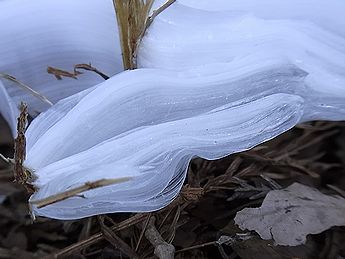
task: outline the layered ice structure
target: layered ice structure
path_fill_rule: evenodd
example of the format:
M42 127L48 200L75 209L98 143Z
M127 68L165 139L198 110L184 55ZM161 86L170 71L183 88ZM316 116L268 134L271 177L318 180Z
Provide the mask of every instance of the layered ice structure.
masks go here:
M147 32L140 46L138 58L139 70L120 72L121 65L112 62L106 54L120 57L116 31L116 24L113 20L114 11L109 7L112 1L83 1L90 4L61 17L71 35L62 30L54 34L62 46L72 38L75 42L62 50L47 46L43 51L47 56L54 55L58 61L63 51L83 50L84 57L65 56L61 64L71 66L76 63L88 63L92 59L99 60L100 69L113 75L109 80L98 84L87 76L79 81L71 79L67 83L76 87L64 96L57 96L55 101L69 95L34 119L27 131L27 155L25 166L33 170L38 179L33 184L39 189L29 200L36 201L71 189L93 180L132 177L129 181L84 192L83 197L77 196L40 208L32 204L33 214L61 219L75 219L103 213L120 212L140 212L157 210L169 204L178 194L184 181L189 161L195 156L207 159L216 159L251 148L280 134L301 122L320 119L329 120L345 120L345 18L342 14L345 4L344 0L333 0L326 2L319 0L224 0L208 1L179 0L157 17ZM87 34L86 30L76 17L90 17L103 4L102 15L96 18L93 28L115 45L111 46ZM3 88L7 101L1 99L0 110L4 116L10 109L3 109L3 104L15 103L25 97L10 91L9 85ZM53 93L58 86L56 82L50 83L38 77L36 84L47 84ZM51 11L51 3L35 0L41 7ZM22 71L17 61L9 72ZM36 63L42 66L53 61L38 59ZM47 28L35 23L43 33L49 34ZM68 21L72 13L76 22L71 26ZM27 39L27 44L36 37L32 32ZM7 65L0 60L0 68L5 71ZM26 58L25 63L35 62L35 58ZM23 73L23 80L32 73ZM5 0L0 7L11 1ZM86 41L84 50L82 39Z

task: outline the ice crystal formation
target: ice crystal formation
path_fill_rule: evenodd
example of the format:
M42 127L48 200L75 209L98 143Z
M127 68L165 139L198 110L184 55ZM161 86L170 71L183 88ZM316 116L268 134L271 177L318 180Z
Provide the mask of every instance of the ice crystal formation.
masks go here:
M27 155L24 165L35 173L37 192L29 199L34 202L99 179L111 179L130 177L128 181L91 190L44 207L32 206L33 214L62 219L74 219L102 213L152 211L164 207L176 197L182 187L189 161L196 156L208 159L216 159L251 148L284 132L299 123L318 119L341 120L345 118L345 20L343 13L345 4L344 0L261 0L226 0L208 1L179 0L157 17L144 36L138 51L138 70L121 72L121 56L115 14L110 0L32 1L16 5L17 0L0 2L0 30L2 37L0 43L0 70L25 81L57 104L47 110L40 102L4 80L0 86L0 112L13 126L18 102L24 99L31 109L31 113L44 111L32 122L27 131ZM113 77L105 81L95 75L84 74L77 80L69 78L57 81L45 71L48 64L70 70L75 63L89 63ZM164 1L155 1L154 8Z

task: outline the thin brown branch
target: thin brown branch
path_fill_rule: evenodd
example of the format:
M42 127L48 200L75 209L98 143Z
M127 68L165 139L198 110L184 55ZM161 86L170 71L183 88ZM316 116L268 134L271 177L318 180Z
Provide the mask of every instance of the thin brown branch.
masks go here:
M62 80L63 77L72 78L77 80L78 79L77 76L83 73L76 71L73 72L73 73L60 69L49 66L47 68L47 73L55 76L57 80Z
M104 239L104 235L102 233L98 233L91 236L87 239L76 243L64 248L61 250L57 252L46 257L47 259L49 258L53 258L66 257L74 253L90 246ZM124 229L126 229L143 221L147 218L147 214L141 213L143 214L137 214L128 219L127 219L116 225L112 227L111 226L111 230L115 232L120 231Z
M51 106L54 104L49 100L46 97L22 82L21 82L14 77L10 75L4 73L0 73L0 77L15 83L17 85L26 91L28 91L30 94L44 102L50 105Z
M161 6L157 9L153 11L151 15L147 18L145 26L145 30L144 30L143 34L145 34L146 30L150 27L155 18L166 9L172 5L177 0L168 0Z
M110 243L117 249L119 249L119 250L130 258L137 259L139 259L139 257L133 249L129 246L120 238L108 227L104 224L104 217L100 216L97 218L99 219L99 223L101 227L102 233L106 240Z
M217 243L217 241L213 241L205 243L197 245L196 245L189 247L181 249L176 251L176 255L178 253L180 253L192 250L201 248L213 245L216 245Z
M145 236L150 243L154 246L154 253L158 258L163 259L173 259L174 257L175 252L175 248L173 245L166 242L158 231L155 226L155 220L156 220L154 216L152 216L149 221L147 228L145 232Z
M83 69L84 70L93 72L97 74L103 78L104 80L108 80L110 77L105 74L97 69L97 68L94 67L90 64L76 64L74 67L74 74L80 73L82 73L76 70L81 69Z
M102 179L97 181L91 182L87 182L81 186L56 194L40 200L31 201L30 203L37 206L37 208L41 208L52 204L60 201L65 200L71 197L77 196L83 192L94 189L107 186L124 182L128 181L132 178L128 177L122 177L124 178L110 179Z
M65 257L88 247L104 239L104 237L102 233L97 233L85 240L76 243L64 248L56 253L52 254L45 258L54 258ZM144 220L148 218L146 213L140 213L142 214L137 214L128 219L127 219L116 225L112 227L111 228L114 232L129 228L129 227L137 224L144 221ZM181 198L181 196L180 196L174 200L170 205L165 208L161 210L161 212L171 210L169 209L173 208L182 202L182 203L187 204L191 203L193 201L186 201L185 198Z

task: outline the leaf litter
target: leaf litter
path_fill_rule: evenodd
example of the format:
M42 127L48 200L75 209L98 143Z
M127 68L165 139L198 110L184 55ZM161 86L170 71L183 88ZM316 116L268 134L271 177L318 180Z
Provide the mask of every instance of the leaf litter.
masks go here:
M335 195L345 187L344 166L341 157L345 151L337 146L338 140L344 130L344 123L316 122L299 126L275 139L252 150L214 161L195 159L191 162L185 186L177 199L167 207L159 211L151 213L121 213L70 221L61 221L39 218L32 223L27 205L28 195L21 185L13 182L13 174L7 163L1 163L0 191L3 201L0 205L0 226L3 230L0 234L0 258L12 258L17 257L36 258L128 258L134 253L142 258L149 258L153 256L158 243L150 241L146 234L150 218L155 218L154 223L150 222L150 228L156 238L175 248L175 258L225 258L229 257L254 258L259 248L264 258L280 258L287 255L300 258L315 258L320 255L344 256L345 231L342 227L325 228L317 231L323 233L315 235L308 235L306 244L295 247L273 246L271 242L259 238L252 232L242 232L234 223L235 214L247 207L259 207L266 193L278 192L295 182L303 183L323 197L338 199L328 195ZM9 138L1 140L1 153L8 157L13 152L10 134L1 134ZM3 121L0 125L0 132L6 131ZM328 194L322 194L314 188L322 189ZM322 200L316 197L320 205Z

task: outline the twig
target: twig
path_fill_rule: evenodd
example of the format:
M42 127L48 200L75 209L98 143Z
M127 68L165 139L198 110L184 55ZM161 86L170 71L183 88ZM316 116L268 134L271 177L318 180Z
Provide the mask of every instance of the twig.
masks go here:
M77 80L78 79L77 76L83 73L76 71L73 73L60 69L49 66L47 68L47 73L55 76L57 80L62 80L63 76L64 77L72 78Z
M158 231L155 226L155 220L156 220L154 216L153 215L150 219L145 232L145 236L154 247L154 253L158 258L163 259L172 259L174 258L175 248L172 244L167 243L162 237Z
M79 251L92 245L100 241L105 237L102 233L98 233L91 236L87 239L76 243L64 248L61 250L57 252L46 257L45 256L46 259L51 258L67 257L77 251ZM112 227L111 226L111 230L115 232L120 231L138 223L142 222L147 216L148 215L143 213L141 214L137 214L128 219L127 219L116 225Z
M177 1L175 0L167 0L164 4L157 9L152 12L152 13L153 14L148 17L147 18L144 31L143 33L144 35L146 31L150 26L156 17L161 13L175 2Z
M212 245L217 245L217 241L213 241L205 243L197 245L196 245L189 247L181 249L176 251L176 253L180 253L192 250L201 248Z
M0 73L0 77L15 83L23 89L29 92L30 94L51 106L54 104L43 95L33 89L27 85L21 82L14 77L10 75L4 73Z
M97 74L106 80L109 79L109 76L108 76L94 67L90 64L76 64L74 67L74 71L72 72L70 72L60 69L49 66L47 69L47 72L55 76L57 80L62 80L63 77L73 78L74 79L78 79L78 76L84 73L81 72L77 70L79 69L83 69L84 70L93 72Z
M196 249L202 248L204 247L213 245L218 246L218 247L223 245L223 244L227 245L231 245L236 242L246 241L252 237L250 233L245 233L241 234L239 233L232 237L228 236L220 236L219 240L204 243L202 244L196 245L178 250L177 249L176 254Z
M157 9L153 11L151 15L146 18L145 22L145 26L138 38L137 45L136 43L136 47L133 51L133 58L136 66L137 55L138 51L139 44L140 44L147 30L151 25L156 17L161 13L175 2L177 1L175 0L167 0L164 4Z
M64 248L61 250L57 252L46 257L44 258L52 258L65 257L90 246L104 239L104 237L102 233L97 233L85 240L76 243ZM125 220L118 224L113 227L111 227L112 231L120 231L129 227L137 224L144 221L144 220L148 218L146 213L140 213L142 214L137 214L128 219ZM180 195L178 199L177 197L170 205L160 211L165 211L169 210L183 201L183 203L187 203L188 204L192 202L193 201L186 201L184 197L182 199ZM188 192L188 187L187 187L185 191Z
M104 80L108 80L110 77L105 74L104 73L100 71L96 68L92 66L90 65L92 64L76 64L74 67L74 72L75 74L80 73L82 73L77 71L78 69L82 69L84 70L93 72L97 74L103 78Z
M128 181L132 178L128 177L122 177L124 178L110 179L102 179L97 181L91 182L87 182L81 186L56 194L40 200L31 201L30 203L37 206L37 208L41 208L52 204L69 198L77 195L83 192L94 189L111 185Z
M104 224L104 217L100 216L98 216L99 224L100 224L103 235L108 242L112 244L115 248L119 249L122 253L126 254L129 258L138 259L139 257L134 250L130 247L120 238L108 227Z

